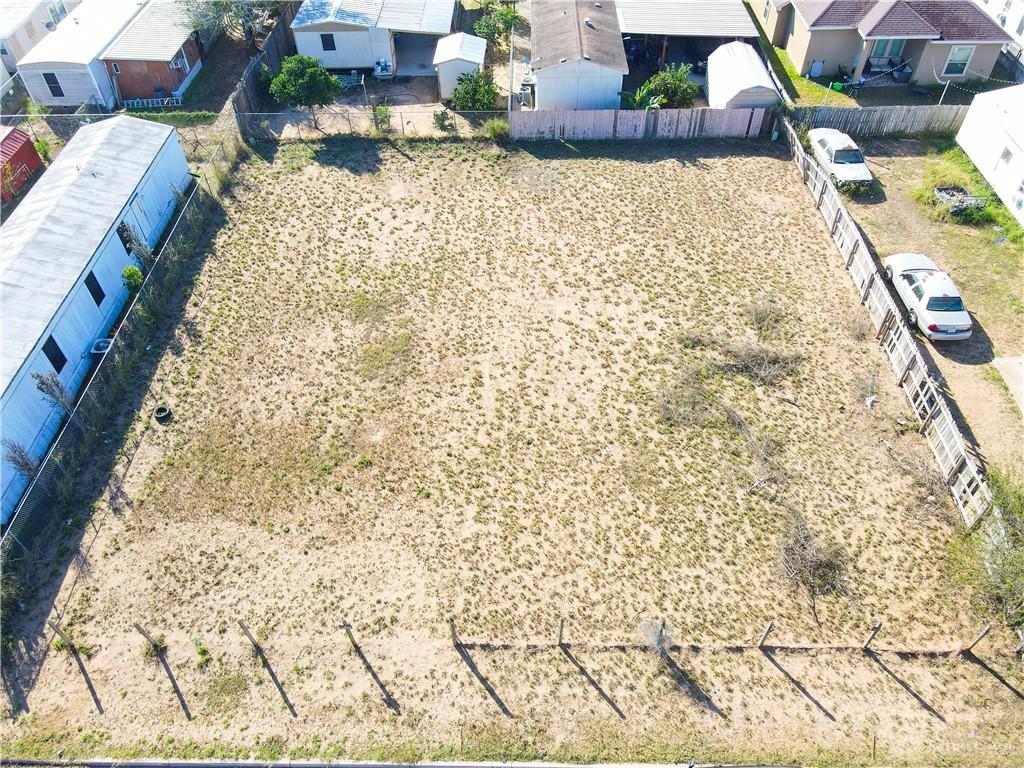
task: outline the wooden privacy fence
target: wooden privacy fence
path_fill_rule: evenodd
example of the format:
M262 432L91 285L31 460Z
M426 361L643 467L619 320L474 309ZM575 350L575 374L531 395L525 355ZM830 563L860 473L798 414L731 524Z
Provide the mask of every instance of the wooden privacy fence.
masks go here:
M762 108L719 109L696 108L690 109L620 110L540 111L514 111L509 114L510 137L517 140L562 139L582 140L593 139L624 139L629 140L652 139L731 138L755 137L767 132L773 122L771 109Z
M972 527L981 520L992 507L992 496L977 463L969 453L948 404L933 379L911 331L894 301L855 222L843 205L840 195L826 173L803 149L796 133L788 121L782 120L782 126L794 160L814 198L816 206L829 227L834 241L841 254L877 332L876 337L886 352L901 387L908 399L966 525ZM993 535L1003 529L997 515L989 515Z
M915 134L951 134L957 133L970 107L962 105L926 105L922 106L886 106L859 108L829 107L797 107L793 114L797 121L806 124L811 128L834 128L846 133L864 136L877 136Z

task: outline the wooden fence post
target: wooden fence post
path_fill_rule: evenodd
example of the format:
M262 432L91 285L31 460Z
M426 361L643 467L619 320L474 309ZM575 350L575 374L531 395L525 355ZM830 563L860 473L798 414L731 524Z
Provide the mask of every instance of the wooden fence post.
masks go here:
M974 648L985 638L992 628L992 624L987 624L979 633L970 644L961 650L961 654L967 655L972 653Z
M450 630L451 638L453 646L457 649L459 648L461 644L458 638L455 625L454 619L451 617L449 617L448 622Z
M761 634L756 643L756 648L762 648L769 634L773 628L773 622L771 619L767 624L764 630Z
M863 646L863 650L868 651L872 642L875 638L880 630L882 626L882 622L877 622L874 626L869 636L865 642Z

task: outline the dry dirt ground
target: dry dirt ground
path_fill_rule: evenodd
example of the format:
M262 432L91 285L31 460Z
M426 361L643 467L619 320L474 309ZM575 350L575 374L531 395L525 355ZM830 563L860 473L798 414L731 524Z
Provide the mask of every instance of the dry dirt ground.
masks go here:
M913 194L935 157L928 152L934 149L929 143L910 140L872 140L864 145L873 170L883 185L885 196L883 202L851 203L849 208L881 257L896 252L915 252L927 254L954 277L975 320L975 332L970 341L924 344L975 439L978 454L988 464L1024 471L1024 418L992 363L995 357L1011 357L1024 354L1024 253L1010 242L995 246L989 230L930 219Z
M6 673L19 697L0 731L7 755L215 755L673 760L707 759L1020 765L1024 675L998 622L974 661L949 654L991 618L968 591L944 577L952 517L942 498L928 502L930 458L918 435L896 433L907 412L828 235L791 163L771 144L535 145L509 150L478 144L396 144L334 140L270 148L247 161L175 339L165 351L151 390L175 412L171 424L150 426L125 486L133 505L121 514L99 511L100 528L56 570L63 624L92 656L84 661L105 713L98 715L75 662L61 651ZM819 600L820 625L781 575L777 541L792 510L845 547L851 560L846 596ZM801 356L796 369L774 385L728 370L728 344L760 343ZM186 720L161 666L144 656L135 621L166 640L166 658L192 719ZM664 619L674 643L665 660L641 647L640 625ZM758 338L747 308L766 294L780 311ZM40 629L20 640L19 653L40 656L52 635ZM747 647L770 618L776 623L768 644L801 647L763 652ZM875 621L884 621L876 657L858 649ZM236 623L251 627L271 664L263 668ZM665 423L665 402L690 411L687 426ZM727 405L744 419L750 440L720 417ZM706 373L700 397L693 396L685 371ZM40 628L49 607L35 605L24 622ZM466 649L455 652L446 620L451 615ZM353 651L339 626L349 620L362 656ZM560 616L566 619L564 652L555 645ZM862 400L873 391L881 400L870 412Z

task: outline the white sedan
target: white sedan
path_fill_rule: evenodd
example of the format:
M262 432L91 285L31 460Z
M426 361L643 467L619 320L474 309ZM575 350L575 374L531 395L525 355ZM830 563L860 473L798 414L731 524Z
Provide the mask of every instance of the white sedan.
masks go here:
M822 128L808 131L808 136L815 158L824 169L839 182L870 182L874 178L867 166L862 152L853 140L846 134L834 129Z
M887 279L891 281L898 295L908 310L908 318L911 325L916 326L929 340L962 340L970 337L973 329L972 320L965 307L960 293L948 274L942 271L927 256L911 253L898 253L882 260Z

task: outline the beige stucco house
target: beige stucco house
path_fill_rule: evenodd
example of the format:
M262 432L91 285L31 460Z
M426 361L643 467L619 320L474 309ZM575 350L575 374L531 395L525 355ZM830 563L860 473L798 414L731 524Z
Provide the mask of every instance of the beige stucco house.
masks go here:
M848 77L853 83L879 76L926 86L989 77L1003 45L1012 38L969 0L752 0L767 35L774 45L785 48L798 71L805 76Z

